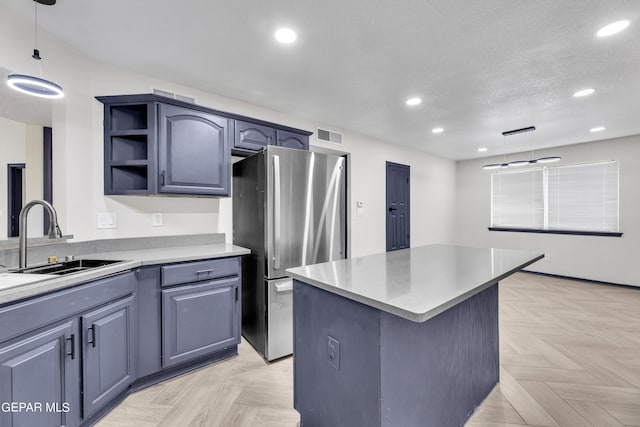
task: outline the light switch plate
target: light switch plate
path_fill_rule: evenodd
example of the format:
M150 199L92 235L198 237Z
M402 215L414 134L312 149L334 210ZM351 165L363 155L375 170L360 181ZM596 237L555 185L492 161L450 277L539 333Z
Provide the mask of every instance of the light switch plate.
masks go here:
M97 215L97 229L102 229L117 228L117 220L115 212L98 212Z

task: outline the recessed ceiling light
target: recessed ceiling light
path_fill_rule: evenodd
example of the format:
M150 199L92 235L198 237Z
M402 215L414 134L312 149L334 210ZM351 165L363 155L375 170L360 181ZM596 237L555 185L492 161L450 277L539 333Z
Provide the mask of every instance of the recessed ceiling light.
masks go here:
M421 98L417 97L413 97L408 99L407 98L406 104L410 106L414 106L419 104L422 102Z
M588 88L586 89L580 90L574 93L573 96L576 97L582 97L590 95L594 93L595 91L596 90L592 88Z
M488 148L484 147L481 147L476 150L479 152L484 152L488 151Z
M437 127L432 129L432 133L437 134L441 133L445 130L444 129L440 127Z
M276 40L280 42L280 43L287 44L293 43L296 39L297 38L297 34L292 30L288 28L280 28L282 29L278 29L275 33L275 36Z
M622 31L628 27L631 21L627 20L619 20L621 21L614 22L603 27L595 34L599 37L606 37L617 33Z
M605 130L606 128L603 126L597 126L599 127L594 127L590 129L590 132L600 132Z

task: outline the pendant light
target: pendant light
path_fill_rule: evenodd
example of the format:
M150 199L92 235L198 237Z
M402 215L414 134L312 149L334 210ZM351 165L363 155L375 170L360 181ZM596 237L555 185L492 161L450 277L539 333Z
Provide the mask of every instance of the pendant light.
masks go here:
M486 170L491 170L503 168L506 168L510 165L506 162L506 137L503 132L503 162L501 163L488 164L481 167Z
M52 99L58 99L64 96L63 88L59 85L42 77L42 60L39 49L37 48L38 42L38 18L37 9L38 3L49 5L54 5L56 0L34 0L35 4L35 44L32 57L36 62L38 67L39 77L26 74L11 73L7 77L7 85L13 89L26 94L34 96Z
M532 159L528 160L517 160L506 163L506 143L505 146L505 151L503 163L499 164L492 164L484 165L483 169L489 170L494 169L512 167L520 167L530 165L551 163L561 160L561 156L551 156L534 159L534 151L532 148ZM536 130L535 126L532 126L524 128L502 132L503 137L503 141L506 141L506 137L515 134L527 132L531 132Z

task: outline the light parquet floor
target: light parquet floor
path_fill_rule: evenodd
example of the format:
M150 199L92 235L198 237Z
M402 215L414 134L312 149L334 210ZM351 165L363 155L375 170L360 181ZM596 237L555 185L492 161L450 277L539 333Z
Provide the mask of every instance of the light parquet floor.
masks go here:
M466 427L605 427L640 426L640 289L606 286L523 273L518 273L500 283L500 340L501 362L500 383L467 423ZM149 388L133 394L96 425L99 427L296 427L300 418L293 408L292 359L288 358L268 365L248 344L244 342L239 347L239 356Z

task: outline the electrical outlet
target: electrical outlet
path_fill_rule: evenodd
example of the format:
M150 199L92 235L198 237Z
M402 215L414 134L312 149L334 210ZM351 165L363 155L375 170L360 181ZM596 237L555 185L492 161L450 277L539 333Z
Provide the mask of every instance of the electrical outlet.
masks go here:
M163 226L163 214L161 213L153 213L151 214L152 220L152 226L156 227L161 226Z
M330 336L327 336L327 362L337 370L341 369L340 368L340 346L338 341Z

